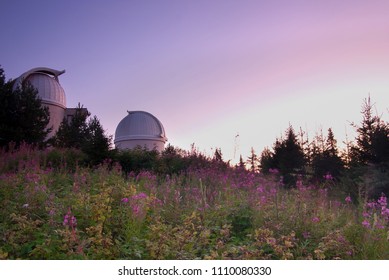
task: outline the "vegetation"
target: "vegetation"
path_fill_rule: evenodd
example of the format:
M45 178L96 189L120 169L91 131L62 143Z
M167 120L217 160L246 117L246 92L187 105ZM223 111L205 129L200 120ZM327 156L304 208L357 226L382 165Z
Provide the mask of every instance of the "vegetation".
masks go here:
M41 106L41 101L38 96L37 91L29 84L23 84L13 90L14 81L5 81L4 69L0 68L0 147L7 147L11 142L18 146L23 142L38 145L43 145L47 136L51 129L46 126L49 124L49 112L47 108Z
M230 167L195 153L172 157L172 146L162 155L154 155L160 166L154 171L139 168L138 172L124 172L120 164L111 161L92 168L78 165L86 156L78 150L66 149L36 150L25 145L17 149L1 153L0 172L0 198L2 202L0 213L0 258L5 259L389 259L389 210L385 194L372 200L362 195L354 199L340 189L340 185L330 178L320 184L312 185L301 175L293 188L285 188L280 181L280 174L275 169L266 175L236 167ZM161 162L166 162L168 166L177 159L183 169L179 172L168 174ZM351 183L361 187L364 183L356 180Z
M79 104L75 111L75 113L71 120L64 118L56 134L51 141L54 146L64 148L74 148L79 149L85 153L88 157L88 164L95 165L100 163L110 156L110 151L111 137L107 136L96 115L95 117L88 119L90 113Z
M193 146L190 152L169 145L162 153L141 148L127 151L110 150L110 141L96 116L88 119L89 113L80 106L71 121L64 120L49 149L44 141L47 134L48 112L42 108L35 90L28 86L12 92L12 82L5 82L3 72L0 68L1 110L0 134L1 138L0 163L0 259L389 259L389 210L387 200L389 193L389 124L372 113L373 106L368 97L362 107L362 123L354 126L357 133L355 143L347 143L346 151L339 151L333 132L330 128L325 138L321 132L310 143L302 130L298 135L290 125L283 136L276 140L272 149L266 148L258 158L253 148L246 163L241 156L237 167L224 161L221 149L216 149L212 158L202 154Z

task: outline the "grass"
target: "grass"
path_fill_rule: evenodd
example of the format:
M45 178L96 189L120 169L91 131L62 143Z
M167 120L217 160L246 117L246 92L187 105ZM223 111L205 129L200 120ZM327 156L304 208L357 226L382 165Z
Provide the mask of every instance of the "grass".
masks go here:
M2 204L0 211L0 259L389 259L389 212L385 196L373 201L352 201L332 180L319 185L311 185L300 179L294 188L287 189L280 185L277 174L263 175L236 168L222 168L218 165L187 170L178 174L162 175L147 171L124 176L120 166L111 162L94 168L78 167L76 159L79 152L72 150L54 150L40 151L23 148L18 151L1 154L0 197Z

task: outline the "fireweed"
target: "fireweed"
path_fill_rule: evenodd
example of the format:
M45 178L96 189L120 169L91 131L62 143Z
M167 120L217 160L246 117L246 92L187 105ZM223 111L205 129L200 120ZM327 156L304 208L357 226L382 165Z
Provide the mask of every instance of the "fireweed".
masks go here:
M180 174L158 175L146 170L136 174L123 174L120 168L109 162L93 168L82 168L64 161L66 151L51 151L51 160L47 151L23 149L17 152L3 153L0 163L0 197L2 201L0 233L0 258L17 259L219 259L389 259L388 228L389 211L386 196L359 205L337 190L336 182L329 178L322 184L311 185L303 177L299 177L294 188L287 189L281 184L279 171L273 170L267 176L235 168L210 167L189 169Z

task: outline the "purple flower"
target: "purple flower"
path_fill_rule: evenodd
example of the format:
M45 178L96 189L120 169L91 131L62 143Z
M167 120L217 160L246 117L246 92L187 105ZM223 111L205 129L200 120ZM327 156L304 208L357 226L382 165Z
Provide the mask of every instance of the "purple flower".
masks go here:
M379 199L378 198L378 203L381 207L385 207L386 209L387 203L387 199L383 193Z
M269 171L269 173L276 174L280 173L279 172L279 170L275 168L274 169L270 168Z
M322 177L326 180L333 180L334 179L332 175L329 173L328 173Z
M70 226L72 228L76 227L77 223L77 219L72 214L70 208L67 213L64 217L63 224L65 226Z
M147 194L146 194L142 192L136 195L132 196L132 199L144 199L148 197Z
M365 219L362 223L363 226L367 228L370 228L370 222L366 220Z
M63 225L65 226L69 224L69 216L67 213L64 217Z
M319 217L316 217L316 216L312 218L312 222L315 223L321 222L320 221Z
M389 218L389 209L387 208L383 208L381 211L381 215L386 217Z
M124 203L128 203L129 199L125 197L126 198L121 199L121 202Z
M348 195L345 199L346 204L347 203L351 203L352 201L351 197L349 196Z
M363 217L368 218L371 216L370 213L366 212L363 212L362 216L363 214Z

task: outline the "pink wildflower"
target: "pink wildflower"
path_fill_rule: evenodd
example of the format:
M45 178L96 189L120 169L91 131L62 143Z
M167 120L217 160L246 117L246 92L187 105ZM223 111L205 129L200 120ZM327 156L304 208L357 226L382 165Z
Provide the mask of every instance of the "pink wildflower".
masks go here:
M147 194L146 194L142 192L143 193L140 193L131 197L134 199L144 199L148 197Z
M121 199L121 202L124 203L128 203L129 199L125 197L126 198Z
M352 201L351 197L349 196L348 195L345 199L346 204L347 203L351 203Z
M77 224L77 219L72 214L70 208L67 213L64 217L63 224L65 226L70 226L71 228L75 228Z
M383 193L379 199L378 198L378 203L381 207L385 207L386 209L387 205L387 199L385 195Z
M326 180L333 180L334 179L332 175L329 173L328 173L322 177Z
M320 221L319 217L316 217L316 216L312 218L312 222L315 223L321 222Z
M276 174L280 173L279 172L279 170L275 168L273 169L274 168L270 168L269 171L269 173Z
M367 228L370 228L370 222L366 220L365 219L362 223L363 226Z
M381 215L386 217L389 218L389 209L387 208L383 208L381 211Z
M363 217L368 218L371 216L370 213L366 212L363 212L362 216L363 214Z
M367 205L368 208L375 208L376 204L375 202L368 202Z

